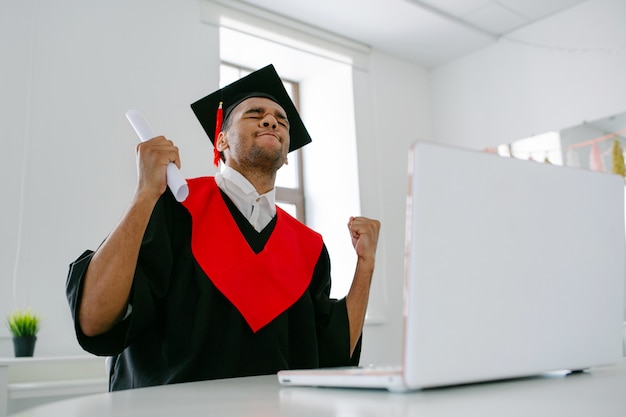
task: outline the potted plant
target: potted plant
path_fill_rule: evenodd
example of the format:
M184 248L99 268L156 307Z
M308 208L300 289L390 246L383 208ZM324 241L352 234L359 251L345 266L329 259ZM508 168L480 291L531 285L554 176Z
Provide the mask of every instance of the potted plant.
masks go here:
M16 357L26 357L33 356L37 333L39 331L41 319L30 307L22 310L18 309L11 312L7 318L9 329L13 337L14 351Z

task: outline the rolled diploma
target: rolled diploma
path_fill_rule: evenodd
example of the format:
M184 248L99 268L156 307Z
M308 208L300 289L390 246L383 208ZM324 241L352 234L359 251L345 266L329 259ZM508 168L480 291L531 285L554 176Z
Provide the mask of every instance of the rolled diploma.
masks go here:
M167 166L167 184L174 195L177 201L182 202L187 198L189 191L186 181L178 168L174 163L170 162ZM135 109L131 109L126 112L126 116L141 141L144 142L157 136L151 126L148 122L144 115Z

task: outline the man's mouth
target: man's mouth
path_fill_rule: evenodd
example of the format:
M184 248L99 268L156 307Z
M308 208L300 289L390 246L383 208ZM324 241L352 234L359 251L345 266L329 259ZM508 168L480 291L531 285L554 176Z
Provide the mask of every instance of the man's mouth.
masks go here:
M260 137L269 136L275 139L280 142L279 136L275 133L269 131L265 131L263 132L259 132L256 137Z

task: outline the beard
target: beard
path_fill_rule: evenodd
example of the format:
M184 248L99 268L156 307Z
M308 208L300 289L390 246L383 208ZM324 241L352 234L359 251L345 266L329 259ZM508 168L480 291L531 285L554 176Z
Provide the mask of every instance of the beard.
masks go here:
M269 173L275 173L284 164L285 158L282 147L278 148L272 148L259 145L255 140L247 150L241 149L241 146L238 146L239 163L248 170L255 171L259 171Z
M250 165L250 168L260 169L266 171L277 171L283 164L284 158L282 154L282 149L269 149L255 145L253 145L249 150L246 160Z

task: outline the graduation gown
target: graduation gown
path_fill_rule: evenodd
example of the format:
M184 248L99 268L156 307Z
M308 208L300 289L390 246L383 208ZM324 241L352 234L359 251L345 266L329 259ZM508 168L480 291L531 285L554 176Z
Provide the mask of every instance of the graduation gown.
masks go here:
M286 369L358 365L361 341L350 358L349 329L345 299L329 299L331 284L329 255L323 242L310 277L300 277L308 282L303 292L266 324L246 318L227 296L211 280L192 251L192 217L189 210L175 200L168 189L156 204L142 242L130 296L131 313L107 333L89 338L81 332L77 319L84 275L94 252L86 250L70 267L66 287L66 292L74 320L76 336L83 349L96 355L114 357L110 377L110 390L116 390L190 381L269 374ZM280 211L263 231L257 232L224 193L218 193L234 222L233 234L243 236L254 253L262 253L285 212ZM230 236L220 236L221 241L198 241L211 248L215 263L221 260L220 246ZM245 285L246 280L264 280L263 276L237 277ZM247 269L249 275L254 275L254 269ZM204 180L215 182L211 176ZM208 262L204 254L201 262ZM260 293L252 296L265 297Z

